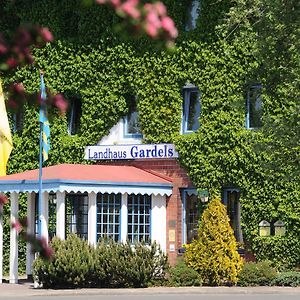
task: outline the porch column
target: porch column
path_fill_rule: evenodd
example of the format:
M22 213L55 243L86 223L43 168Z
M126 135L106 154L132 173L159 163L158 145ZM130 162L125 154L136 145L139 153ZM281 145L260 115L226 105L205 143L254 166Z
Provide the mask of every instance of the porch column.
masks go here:
M2 207L0 203L0 284L2 283L3 279L3 216L1 215L3 212L3 205Z
M44 192L42 193L41 214L41 237L45 239L48 244L48 205L49 207L48 198L48 192Z
M56 194L56 236L62 240L65 240L65 192L59 192L59 190Z
M10 194L11 208L11 219L10 240L10 263L9 282L12 283L18 283L18 233L16 229L17 228L13 228L12 224L16 222L16 219L18 219L18 215L19 203L18 195L15 191Z
M34 235L35 221L35 195L37 195L33 192L27 194L27 215L28 225L27 230L28 234L33 235ZM34 260L34 254L32 251L32 247L31 243L27 242L26 247L26 274L28 275L32 275L32 264Z
M88 194L88 241L90 245L94 245L95 246L97 242L97 215L96 196L97 196L95 192L92 192Z
M127 237L127 220L128 208L127 204L128 194L126 193L124 194L122 194L121 203L121 211L120 226L121 236L120 238L121 242L126 243Z

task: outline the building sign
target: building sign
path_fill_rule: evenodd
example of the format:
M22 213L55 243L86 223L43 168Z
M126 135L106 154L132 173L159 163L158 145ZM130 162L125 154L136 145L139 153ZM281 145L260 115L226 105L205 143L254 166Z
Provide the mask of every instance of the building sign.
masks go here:
M112 159L116 160L129 159L162 158L178 158L178 153L175 149L174 144L139 144L137 145L115 145L87 146L85 149L85 159L90 160L108 160Z

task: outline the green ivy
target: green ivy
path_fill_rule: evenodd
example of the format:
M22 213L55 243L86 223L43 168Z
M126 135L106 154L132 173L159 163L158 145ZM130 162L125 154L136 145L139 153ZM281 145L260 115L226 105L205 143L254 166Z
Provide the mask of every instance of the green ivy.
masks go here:
M148 143L173 142L180 154L180 162L186 169L195 186L209 190L212 195L219 194L222 187L235 186L241 189L242 219L244 239L257 257L264 259L280 258L286 254L291 264L300 264L299 252L286 252L287 247L276 244L276 253L271 251L260 251L261 242L258 238L258 225L261 220L273 221L279 219L286 222L289 234L281 239L295 244L299 241L300 205L299 200L300 188L299 179L286 180L286 174L292 174L296 167L290 158L298 152L289 146L286 158L280 160L280 168L274 172L265 164L279 161L280 152L256 151L256 146L265 144L266 138L274 141L277 136L268 136L267 131L250 131L245 129L245 98L247 89L252 83L264 83L264 121L282 120L283 113L299 101L299 80L297 48L280 47L280 36L287 34L286 27L276 27L277 35L271 35L272 23L276 18L261 17L259 6L265 1L268 9L272 9L267 0L238 1L224 0L212 2L202 0L197 29L187 32L183 30L188 15L187 8L192 0L164 1L180 30L176 50L166 51L156 47L156 43L145 39L125 39L115 30L119 20L109 8L96 5L86 8L81 7L79 0L48 1L50 0L26 2L26 8L22 1L16 1L15 6L5 5L7 12L13 16L15 22L25 23L29 21L48 26L55 36L55 42L42 49L34 49L35 65L18 70L9 77L3 79L7 82L22 82L28 92L36 92L39 88L39 70L44 69L46 86L54 92L59 92L69 96L80 96L82 101L82 113L80 131L71 137L67 131L67 116L58 116L56 111L50 112L51 132L51 149L46 166L61 163L87 163L83 158L84 147L99 142L128 110L127 95L136 95L144 141ZM39 134L38 111L32 108L26 108L24 130L21 136L13 134L14 147L9 163L9 173L14 173L38 167L38 140ZM182 107L182 87L188 82L195 84L201 92L201 105L200 128L196 133L180 135ZM259 23L269 30L270 38L258 39ZM0 21L0 29L8 30L3 17ZM281 67L276 55L284 58L285 66ZM296 43L297 39L290 33L290 40ZM275 13L280 9L276 0Z

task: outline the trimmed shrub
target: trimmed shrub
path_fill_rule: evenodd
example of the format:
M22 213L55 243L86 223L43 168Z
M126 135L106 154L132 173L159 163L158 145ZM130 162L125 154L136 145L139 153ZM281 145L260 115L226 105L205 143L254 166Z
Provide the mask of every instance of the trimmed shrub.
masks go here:
M198 237L191 244L186 246L185 260L187 264L199 273L205 284L214 285L220 285L226 283L236 284L237 280L237 277L243 265L243 261L237 251L237 243L232 229L230 225L225 206L221 202L219 198L214 198L209 204L207 209L203 212L198 231Z
M182 259L178 261L177 265L171 268L170 269L169 274L170 276L169 281L172 286L201 286L202 284L202 280L198 272L196 271L192 268L186 265L186 263Z
M271 285L271 282L276 278L277 274L277 273L276 269L272 267L270 262L268 261L262 261L260 262L248 262L244 264L243 268L238 277L238 285L243 286L256 286Z
M62 287L67 288L76 288L93 286L95 270L94 257L95 259L95 252L93 248L89 246L87 242L72 234L70 234L65 241L63 241L55 237L50 244L54 251L54 256L52 260L48 261L38 258L34 261L33 268L33 275L35 280L45 288L58 288Z
M271 285L284 286L288 286L295 287L300 286L300 272L294 271L287 271L289 272L284 272L280 273L272 280Z
M163 279L165 276L165 272L167 268L167 257L155 242L148 246L142 243L137 243L132 245L128 242L124 244L116 242L112 240L103 240L98 245L96 250L97 252L97 263L95 264L102 266L105 270L107 275L105 284L103 285L111 287L145 287L153 280Z
M103 240L96 247L92 247L75 235L70 234L65 241L55 238L52 240L51 245L54 250L54 256L52 261L46 261L39 258L35 260L33 267L33 275L35 280L45 288L69 288L92 287L146 287L152 280L164 278L167 267L167 257L156 243L149 245L138 243L132 245L128 242L124 244L109 240Z

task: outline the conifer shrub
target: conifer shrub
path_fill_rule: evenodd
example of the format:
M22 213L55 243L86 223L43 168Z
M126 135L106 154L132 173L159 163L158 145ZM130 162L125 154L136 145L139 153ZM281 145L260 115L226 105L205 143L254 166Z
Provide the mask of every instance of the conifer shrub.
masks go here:
M129 243L119 243L112 240L103 240L98 243L97 247L91 247L87 242L72 234L70 234L64 242L57 238L53 238L51 245L54 251L54 255L52 261L46 261L39 258L36 259L33 266L33 275L35 280L45 288L71 288L94 287L146 287L152 280L164 278L167 267L167 257L155 242L150 245L146 245L142 243L137 243L133 245Z
M230 225L225 206L221 202L219 198L215 198L208 204L208 208L203 212L199 226L198 233L198 237L190 244L186 246L186 252L184 257L187 264L199 273L202 279L204 284L212 285L231 284L236 284L238 279L238 275L242 268L243 260L237 252L237 243L232 229Z
M238 277L238 285L243 286L258 286L271 285L273 280L277 277L277 273L276 269L272 266L270 261L263 261L259 262L249 262L245 263Z
M174 267L170 268L169 273L169 279L170 285L175 286L201 286L202 284L202 280L198 272L196 271L192 268L188 266L187 265L184 260L180 259Z
M46 261L38 257L34 262L33 267L33 275L35 280L45 288L76 288L93 286L95 267L94 261L95 255L94 250L86 241L82 240L74 234L70 234L64 242L58 238L54 237L51 242L51 246L54 251L54 256L51 261Z
M119 243L112 240L101 240L97 247L97 265L101 265L106 271L106 281L105 285L111 287L145 287L153 280L164 279L166 270L168 266L167 261L167 257L155 242L150 245L146 245L143 243L136 243L133 245L128 241L125 243Z

